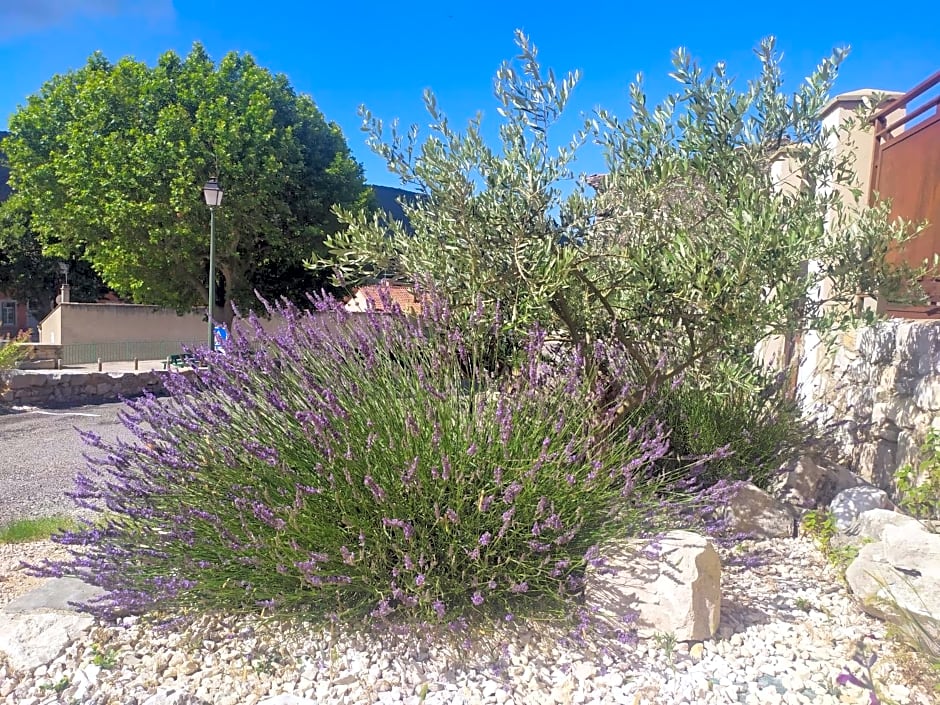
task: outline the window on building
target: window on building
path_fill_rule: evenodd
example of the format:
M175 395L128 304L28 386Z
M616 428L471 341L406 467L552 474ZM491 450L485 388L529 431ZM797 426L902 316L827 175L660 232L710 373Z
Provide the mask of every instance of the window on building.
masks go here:
M15 301L2 301L0 304L0 325L7 326L16 326L16 305Z

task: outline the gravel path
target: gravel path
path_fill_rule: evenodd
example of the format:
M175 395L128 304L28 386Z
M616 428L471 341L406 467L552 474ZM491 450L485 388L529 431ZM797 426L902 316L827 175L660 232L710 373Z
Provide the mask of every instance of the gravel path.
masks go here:
M272 695L294 693L320 703L406 703L410 705L604 703L675 705L742 703L749 705L869 703L867 693L851 685L839 686L835 681L861 642L880 656L874 668L887 696L904 705L935 704L919 681L917 659L885 637L885 626L861 613L834 572L807 538L742 544L750 557L761 559L759 567L741 568L742 551L724 552L722 620L719 635L710 642L672 645L663 637L628 646L610 642L566 643L563 628L511 622L469 648L455 640L428 635L393 637L337 629L333 633L302 624L266 623L258 619L207 618L178 632L156 632L131 617L121 626L94 625L52 664L33 673L17 673L0 663L0 703L19 705L62 703L145 705L152 694L177 689L190 699L163 702L252 705ZM63 689L58 695L49 690L56 683Z
M86 468L82 453L86 450L75 428L93 430L109 441L122 434L131 439L117 419L117 412L124 404L111 403L61 409L40 409L29 407L0 411L0 490L0 525L15 519L74 513L74 504L63 493L72 490L75 473Z

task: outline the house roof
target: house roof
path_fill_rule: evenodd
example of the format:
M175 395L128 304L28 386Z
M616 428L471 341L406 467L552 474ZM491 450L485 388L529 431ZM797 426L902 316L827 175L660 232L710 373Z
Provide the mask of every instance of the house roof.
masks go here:
M345 305L346 311L357 312L363 312L369 309L370 302L374 310L381 311L385 310L383 299L387 296L393 305L397 304L404 313L421 313L421 303L408 286L383 282L378 284L366 285L358 288L353 296Z

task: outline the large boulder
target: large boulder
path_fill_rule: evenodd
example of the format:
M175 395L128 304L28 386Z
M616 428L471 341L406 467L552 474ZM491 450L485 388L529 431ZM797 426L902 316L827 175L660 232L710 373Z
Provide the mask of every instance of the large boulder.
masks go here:
M901 513L885 509L878 508L869 510L861 513L847 531L849 535L856 536L861 542L883 541L885 529L890 526L899 527L907 527L917 531L923 528L921 522L911 517Z
M832 515L837 529L841 532L848 532L861 514L873 509L896 509L885 491L870 485L864 485L843 490L833 499L828 508Z
M94 619L87 615L50 610L44 612L0 613L0 653L6 656L8 662L15 670L26 673L48 664L60 655L76 639L79 634L92 626Z
M776 493L780 499L795 506L806 509L814 509L827 506L838 493L848 488L862 484L862 480L846 468L837 464L821 464L814 458L805 454L781 468L783 480Z
M796 512L791 506L776 499L768 493L749 483L744 483L738 489L723 510L723 517L728 523L728 529L733 533L745 535L752 538L790 538L796 535Z
M857 557L846 570L846 579L852 591L860 600L864 610L875 616L893 621L914 636L926 636L936 643L940 640L940 535L928 532L918 522L907 524L886 523L881 530L882 540L862 546Z
M90 585L76 578L64 577L45 580L40 586L6 604L1 611L5 613L25 613L35 611L46 611L77 612L76 605L88 603L104 594L104 590L98 587Z
M29 672L54 660L84 631L94 624L93 618L76 610L74 603L88 601L101 594L101 590L73 578L57 578L48 580L37 588L9 602L0 609L0 654L4 654L12 667L18 671Z
M641 637L648 638L658 633L670 634L680 641L710 639L719 626L721 597L720 588L721 563L715 548L707 538L691 532L678 530L669 532L654 542L650 551L635 541L609 547L601 553L605 561L601 567L589 569L586 576L585 599L588 609L605 624L614 630L634 626ZM626 622L634 614L637 619L630 624Z

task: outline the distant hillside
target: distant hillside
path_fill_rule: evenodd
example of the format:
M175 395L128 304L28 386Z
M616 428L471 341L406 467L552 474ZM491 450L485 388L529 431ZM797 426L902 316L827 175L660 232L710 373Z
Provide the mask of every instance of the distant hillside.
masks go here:
M378 207L388 213L392 219L403 222L407 231L412 232L409 220L406 216L402 207L398 201L403 200L410 204L415 203L422 196L419 193L397 188L385 186L372 185Z
M5 155L0 151L0 203L10 196L11 191L8 184L9 176L9 171L5 164L6 160ZM0 130L0 140L6 137L9 133Z

